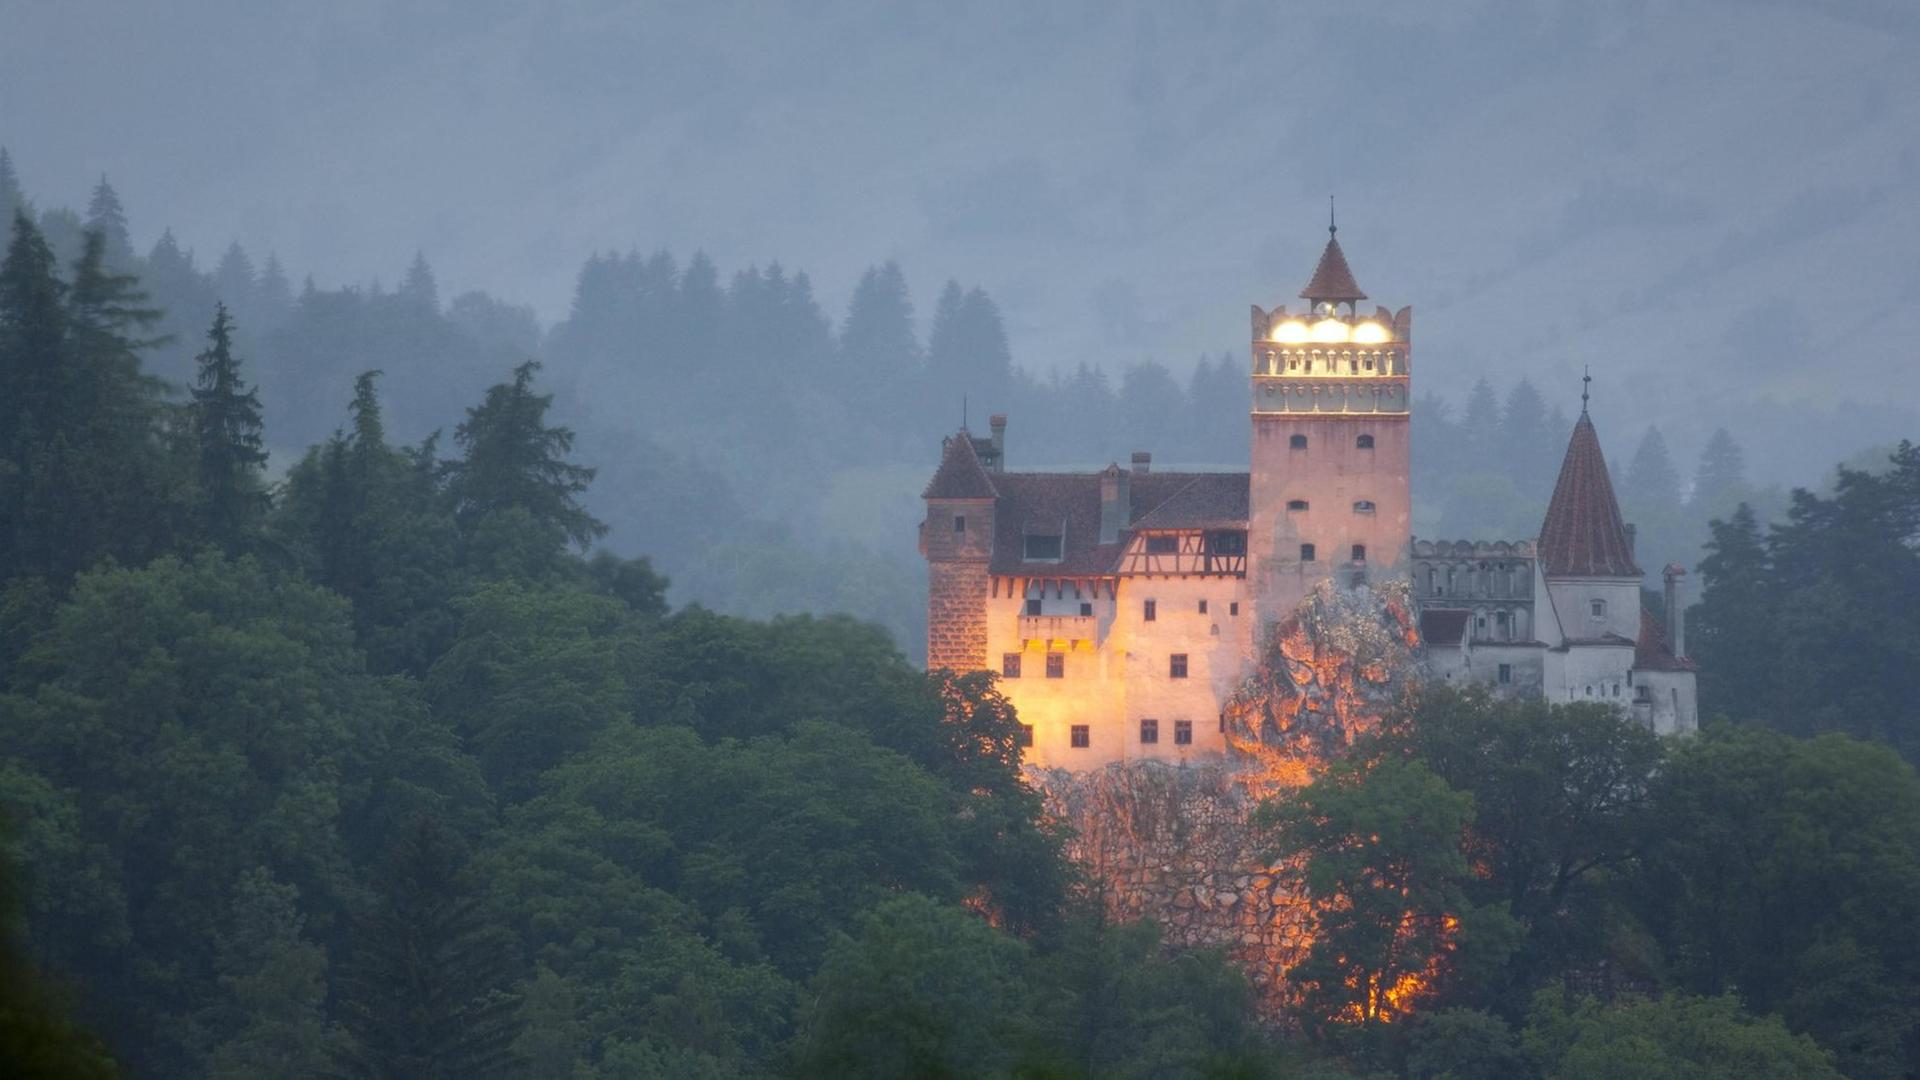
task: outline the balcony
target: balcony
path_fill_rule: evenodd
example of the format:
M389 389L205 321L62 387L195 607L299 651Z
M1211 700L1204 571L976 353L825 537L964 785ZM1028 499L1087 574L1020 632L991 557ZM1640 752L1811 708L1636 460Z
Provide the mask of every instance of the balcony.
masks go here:
M1019 616L1019 636L1024 641L1061 641L1065 642L1086 641L1091 642L1095 640L1097 631L1097 616L1087 615L1024 615Z

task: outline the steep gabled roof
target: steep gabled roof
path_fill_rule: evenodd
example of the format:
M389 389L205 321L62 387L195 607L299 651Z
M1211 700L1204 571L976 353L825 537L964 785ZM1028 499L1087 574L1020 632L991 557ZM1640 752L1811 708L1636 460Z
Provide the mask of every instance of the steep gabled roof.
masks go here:
M1635 670L1650 671L1691 671L1696 667L1690 658L1675 657L1672 653L1662 626L1644 604L1641 609L1640 629L1635 651L1633 666Z
M1574 429L1539 538L1538 551L1548 576L1601 576L1641 578L1642 572L1636 564L1595 429L1584 410Z
M1135 530L1160 529L1246 528L1249 517L1249 473L1199 473L1150 475L1134 478L1133 519L1130 526ZM1154 482L1163 478L1183 481L1157 504L1145 501L1157 493Z
M991 499L998 496L992 480L979 460L969 433L963 428L959 433L944 440L941 463L922 495L927 499Z
M1310 281L1298 295L1311 301L1325 301L1348 302L1366 299L1367 295L1357 285L1334 231L1330 229L1330 237Z

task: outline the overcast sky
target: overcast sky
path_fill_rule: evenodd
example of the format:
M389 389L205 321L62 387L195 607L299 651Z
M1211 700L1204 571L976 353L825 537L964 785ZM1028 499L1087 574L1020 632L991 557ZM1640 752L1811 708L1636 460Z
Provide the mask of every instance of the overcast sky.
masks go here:
M1597 416L1616 385L1667 386L1659 408L1615 419L1615 432L1660 420L1679 450L1699 445L1683 428L1733 419L1788 433L1806 409L1856 425L1862 440L1911 431L1920 390L1920 5L1898 0L1365 4L1184 3L584 3L526 6L496 2L0 0L0 138L40 202L80 204L100 171L116 181L143 249L168 225L209 264L231 238L327 285L397 278L416 248L439 270L443 295L478 287L563 317L578 264L593 248L706 250L726 269L775 260L808 270L836 319L861 268L890 257L903 263L923 315L945 277L984 285L1006 309L1018 362L1033 368L1098 360L1114 370L1149 356L1183 369L1200 351L1245 350L1247 304L1292 301L1323 244L1327 194L1339 194L1342 239L1360 283L1379 303L1414 305L1419 387L1445 390L1529 370L1554 399L1575 407L1580 365L1595 367Z

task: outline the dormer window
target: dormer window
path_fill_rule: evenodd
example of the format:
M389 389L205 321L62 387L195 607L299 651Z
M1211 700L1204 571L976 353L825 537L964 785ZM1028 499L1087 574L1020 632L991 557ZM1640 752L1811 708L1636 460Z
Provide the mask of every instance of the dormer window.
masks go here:
M1061 535L1029 534L1024 537L1024 558L1028 561L1058 561L1062 558L1063 544Z

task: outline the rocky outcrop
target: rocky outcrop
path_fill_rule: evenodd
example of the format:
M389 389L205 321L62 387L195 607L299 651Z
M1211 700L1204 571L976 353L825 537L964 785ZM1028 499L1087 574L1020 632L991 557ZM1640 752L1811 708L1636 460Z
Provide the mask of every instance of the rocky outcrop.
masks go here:
M1268 1016L1278 1018L1287 1001L1285 971L1302 958L1311 942L1312 915L1294 862L1271 846L1250 818L1261 801L1310 780L1320 766L1378 723L1404 692L1417 636L1405 587L1338 589L1325 583L1270 635L1253 674L1227 710L1229 753L1223 758L1185 766L1148 761L1116 763L1093 771L1033 770L1031 780L1047 795L1051 809L1074 831L1068 853L1089 872L1112 918L1154 920L1171 947L1219 947L1245 970Z

